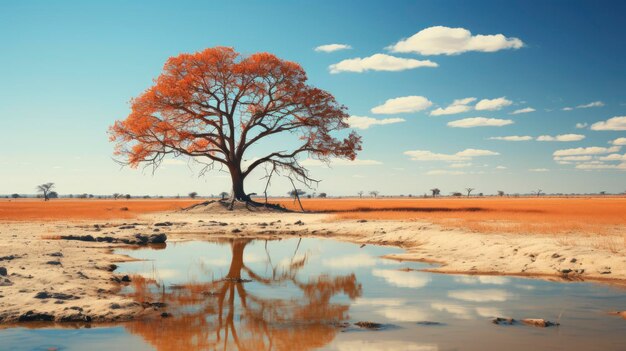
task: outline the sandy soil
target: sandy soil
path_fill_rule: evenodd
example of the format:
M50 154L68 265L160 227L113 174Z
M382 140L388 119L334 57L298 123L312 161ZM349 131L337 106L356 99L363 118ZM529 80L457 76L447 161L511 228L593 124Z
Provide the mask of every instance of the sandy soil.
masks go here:
M0 277L0 322L9 323L24 320L47 320L80 322L104 322L128 320L143 314L160 312L154 301L134 301L118 293L127 283L120 281L123 277L110 270L112 265L132 258L114 254L111 249L125 245L120 243L65 240L57 240L58 236L75 235L109 236L118 239L132 238L136 233L148 234L166 233L169 242L224 237L271 237L312 236L325 237L364 244L392 245L404 248L406 252L392 257L396 259L436 262L430 270L443 273L496 274L531 276L557 280L595 280L613 284L626 285L626 255L623 249L617 252L590 244L588 235L569 234L566 240L550 235L482 234L447 228L421 221L388 220L384 221L337 219L331 214L318 214L259 212L255 213L222 211L218 212L198 210L142 214L131 223L127 220L61 222L49 221L0 223L0 276L5 267L8 275Z

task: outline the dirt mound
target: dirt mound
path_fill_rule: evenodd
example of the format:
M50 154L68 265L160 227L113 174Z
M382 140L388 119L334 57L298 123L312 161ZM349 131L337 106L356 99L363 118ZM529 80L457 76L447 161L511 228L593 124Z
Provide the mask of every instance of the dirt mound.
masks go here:
M212 200L210 201L206 201L183 209L184 212L199 213L221 213L244 212L248 213L253 212L261 212L265 213L270 212L291 212L279 205L259 203L255 202L245 202L237 201L233 202L225 200Z

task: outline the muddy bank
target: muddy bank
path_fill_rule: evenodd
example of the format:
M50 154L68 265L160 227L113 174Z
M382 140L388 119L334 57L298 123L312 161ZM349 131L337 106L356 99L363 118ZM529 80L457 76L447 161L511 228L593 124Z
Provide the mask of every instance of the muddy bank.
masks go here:
M133 259L112 252L116 248L162 241L165 234L168 242L222 238L249 237L278 239L296 236L310 236L330 238L362 244L376 244L402 247L406 251L390 258L440 263L429 270L434 272L449 273L517 275L554 280L596 280L614 284L626 284L626 257L623 252L616 253L591 245L588 236L569 234L566 242L552 236L507 234L503 235L470 233L457 230L445 230L428 223L412 221L373 221L357 220L331 221L327 214L223 212L218 213L192 212L175 212L144 215L131 224L124 221L63 223L57 222L13 223L0 223L0 322L7 323L22 321L42 321L91 323L129 320L141 315L159 313L159 301L136 301L119 293L124 286L133 283L115 273L114 264Z

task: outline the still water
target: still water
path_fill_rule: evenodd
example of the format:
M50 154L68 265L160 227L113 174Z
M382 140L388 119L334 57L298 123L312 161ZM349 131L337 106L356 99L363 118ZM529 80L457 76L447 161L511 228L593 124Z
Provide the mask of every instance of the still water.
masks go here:
M144 260L120 265L118 273L139 275L122 291L139 301L164 302L167 317L160 316L110 327L94 327L89 329L13 328L0 331L0 350L272 350L413 350L426 351L451 350L626 350L626 320L608 315L607 311L626 310L626 295L624 289L589 283L560 283L510 277L446 275L419 272L428 264L385 259L380 256L401 251L394 248L353 244L313 238L274 241L238 239L219 242L190 242L170 244L162 250L145 249L119 252ZM521 325L503 326L491 324L492 317L540 318L561 323L559 327L540 328ZM370 321L383 325L377 330L361 329L353 324L360 321Z

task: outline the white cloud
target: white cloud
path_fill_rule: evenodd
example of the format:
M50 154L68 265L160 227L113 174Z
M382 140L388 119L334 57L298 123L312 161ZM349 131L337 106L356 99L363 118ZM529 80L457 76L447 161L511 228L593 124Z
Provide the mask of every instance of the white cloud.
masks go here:
M558 150L553 153L553 156L564 156L587 155L593 155L610 153L619 151L621 146L614 146L609 148L601 147L584 147L574 148L568 149Z
M545 168L532 168L527 171L534 172L549 172L549 169Z
M615 145L626 146L626 138L624 137L620 137L622 138L618 138L610 142L611 144Z
M470 51L493 52L505 49L520 49L524 44L519 38L508 38L502 34L488 35L473 35L469 30L462 28L453 28L442 26L433 26L422 30L410 37L402 40L387 48L393 52L410 53L417 53L423 55L454 55Z
M577 129L583 129L587 127L588 125L588 123L576 123L576 125L575 125Z
M392 298L359 298L351 305L356 306L376 306L393 307L397 307L402 306L407 304L406 300L402 299Z
M601 101L596 101L586 104L578 105L577 108L585 108L600 107L604 106L604 103Z
M456 153L457 156L466 157L486 156L490 156L499 155L499 153L488 150L480 149L473 149L469 148L471 149L466 149L460 152Z
M599 157L598 159L602 161L626 161L626 154L610 154L610 155Z
M448 296L452 298L464 301L477 302L502 302L506 301L510 298L510 294L506 290L492 289L485 290L464 290L452 291L448 293Z
M472 118L468 118L452 121L447 123L448 127L467 128L488 126L499 127L515 123L511 120L481 117L474 117Z
M407 272L396 270L372 269L372 275L378 277L382 278L390 284L398 287L415 288L420 288L425 286L429 283L431 279L429 275L425 273L412 271Z
M468 105L473 102L477 99L473 97L469 97L467 98L454 100L450 105L445 108L438 108L430 112L430 115L435 116L456 114L471 111L473 107Z
M505 97L500 97L493 99L483 99L478 102L475 107L476 110L487 110L492 111L501 109L512 104L513 102Z
M538 141L557 141L562 142L579 141L585 139L585 135L575 134L561 134L563 135L552 136L546 135L542 135L538 137L537 138Z
M449 165L450 168L462 168L469 167L473 164L471 163L454 163Z
M406 306L401 307L391 308L384 308L376 311L376 313L381 315L390 320L401 322L415 322L427 320L429 319L430 315L426 312L416 307Z
M505 166L500 165L495 167L495 168L499 170L507 169L507 167Z
M314 50L318 52L325 52L327 53L342 50L350 49L353 48L349 45L343 44L325 44L327 45L322 45L315 48Z
M396 57L384 54L376 54L363 58L359 58L347 59L331 65L329 67L330 73L334 74L342 72L355 72L359 73L371 70L376 71L399 71L422 67L438 67L438 64L429 60L420 60Z
M534 108L530 107L526 107L526 108L519 109L509 113L513 115L518 114L528 113L536 111Z
M590 129L600 131L610 130L619 131L626 130L626 116L618 116L610 118L606 121L597 122L591 125Z
M557 156L553 158L556 161L588 161L592 159L592 156Z
M431 170L424 173L427 175L462 175L466 173L462 171L442 170Z
M565 107L561 109L563 110L561 111L571 111L574 109L571 107Z
M626 170L626 162L617 165L613 164L599 163L591 162L589 163L583 163L577 164L575 168L580 169L590 170L607 169L611 169Z
M491 137L488 139L493 140L513 141L526 141L531 140L534 138L530 136L503 136L501 137Z
M366 116L349 116L346 121L350 126L351 128L360 129L367 129L372 126L377 125L385 125L398 123L406 121L402 118L392 118L378 119Z
M405 151L404 154L410 157L414 161L444 161L451 162L466 161L471 160L472 157L483 156L488 156L499 155L499 153L488 150L476 149L471 149L471 148L452 154L434 153L430 151L426 150L415 150Z
M476 309L476 313L480 316L486 318L490 318L499 317L503 316L503 315L502 311L496 308L490 307L477 307Z
M472 317L469 309L463 306L455 304L439 302L431 302L431 308L435 310L442 311L446 312L453 315L459 319L471 319Z
M405 97L400 97L386 100L384 104L375 107L371 109L371 112L377 114L387 114L408 113L421 111L428 108L433 104L426 98L422 96L407 96Z
M361 166L378 165L382 164L382 162L375 160L360 159L350 160L339 158L330 158L330 165L343 166ZM316 159L308 158L301 161L300 164L304 166L324 166L328 164L324 162Z

